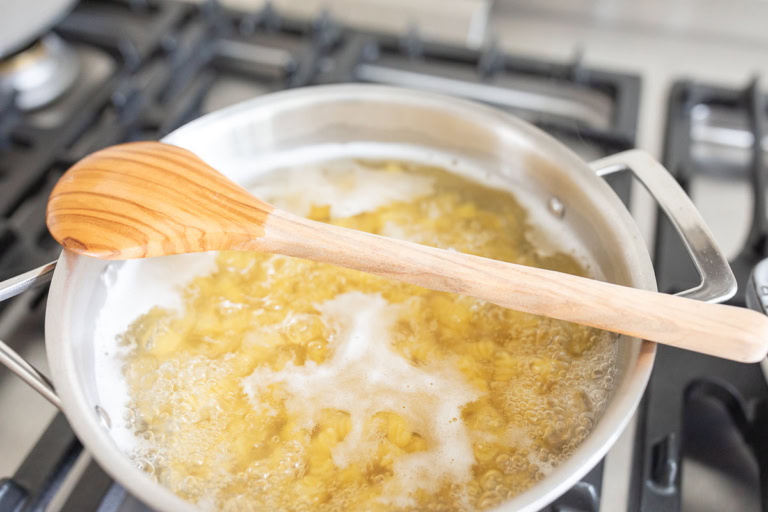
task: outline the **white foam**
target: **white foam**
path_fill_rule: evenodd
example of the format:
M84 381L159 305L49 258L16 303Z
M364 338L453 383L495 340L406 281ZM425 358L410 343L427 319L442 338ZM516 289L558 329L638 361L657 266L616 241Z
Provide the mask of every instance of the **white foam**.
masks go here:
M478 398L478 394L448 360L420 367L414 366L392 349L390 333L393 324L406 306L391 304L379 295L350 292L336 297L317 306L325 323L335 331L331 339L332 358L320 364L309 362L302 366L289 365L277 373L268 367L261 367L243 381L243 387L254 403L258 403L260 394L270 385L280 384L288 394L286 406L291 414L299 417L301 425L310 429L322 409L346 410L351 416L352 428L347 437L332 450L334 462L340 467L369 458L379 441L365 437L364 424L378 412L395 412L404 418L409 428L423 436L427 444L427 451L402 456L395 462L394 475L387 483L389 491L381 494L387 499L408 499L408 494L419 488L434 492L447 478L456 483L469 481L474 458L471 441L465 423L460 420L462 406Z
M108 266L101 277L104 286L109 290L102 308L96 319L94 332L95 370L100 405L111 418L111 435L119 447L130 453L140 441L133 431L126 428L123 416L128 408L129 392L121 370L129 348L118 345L119 336L126 331L131 323L157 305L180 311L182 306L181 289L196 276L208 274L215 268L216 252L171 256L147 260L131 260L113 263Z
M302 216L308 215L312 206L331 205L331 218L344 218L375 210L382 206L395 202L413 200L430 194L433 190L433 180L427 177L380 171L363 166L354 161L333 162L330 166L313 165L309 166L300 166L284 169L272 176L276 179L271 179L249 188L254 195L278 207Z

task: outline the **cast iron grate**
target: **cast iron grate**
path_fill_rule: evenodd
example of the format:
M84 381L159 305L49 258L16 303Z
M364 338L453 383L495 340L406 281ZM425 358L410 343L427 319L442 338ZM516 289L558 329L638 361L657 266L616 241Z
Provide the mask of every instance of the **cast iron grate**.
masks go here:
M767 428L768 386L759 364L745 365L660 346L652 376L642 404L634 459L635 473L632 483L631 511L654 512L678 512L688 500L684 493L683 475L689 463L710 468L743 483L750 493L757 494L752 501L768 512L768 473ZM731 183L742 180L752 200L751 226L741 249L731 263L738 281L739 292L730 303L744 307L744 292L751 269L768 254L765 200L767 172L764 151L764 118L768 115L758 81L754 80L744 89L727 88L687 81L676 82L670 92L663 163L690 194L698 180L723 179ZM675 293L697 283L698 279L685 250L670 224L659 211L654 262L660 291ZM702 129L696 127L709 117L714 119Z

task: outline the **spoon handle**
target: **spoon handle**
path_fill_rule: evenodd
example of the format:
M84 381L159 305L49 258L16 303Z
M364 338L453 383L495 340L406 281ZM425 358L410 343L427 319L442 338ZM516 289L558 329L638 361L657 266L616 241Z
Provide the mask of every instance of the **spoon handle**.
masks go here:
M304 219L275 208L266 220L264 237L255 240L258 249L342 266L433 289L473 296L507 308L578 323L702 353L743 362L756 362L764 358L768 349L768 317L743 308L706 303L685 298L622 286L567 274L443 250Z
M610 284L585 278L427 247L299 218L264 203L184 149L156 142L137 142L105 148L79 161L62 176L49 197L47 223L52 235L68 250L96 258L125 259L214 250L259 250L330 263L434 289L478 297L504 307L573 322L738 361L755 362L765 357L768 347L768 317L746 309L712 304Z

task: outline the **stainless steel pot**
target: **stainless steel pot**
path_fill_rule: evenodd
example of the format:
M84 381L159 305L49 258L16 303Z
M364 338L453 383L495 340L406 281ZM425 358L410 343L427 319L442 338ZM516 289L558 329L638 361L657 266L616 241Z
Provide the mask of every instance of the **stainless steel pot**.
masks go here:
M628 151L588 164L557 141L521 120L484 106L424 92L369 85L338 85L293 90L259 98L198 119L166 137L164 141L191 149L223 173L251 162L254 174L266 162L295 152L356 156L361 143L381 158L401 156L403 149L416 147L451 156L455 163L483 168L488 175L511 185L536 215L547 216L553 228L590 257L598 273L611 282L655 291L656 287L652 263L632 217L601 176L624 170L633 172L660 204L678 230L701 276L701 285L681 294L704 301L721 302L735 293L735 279L709 231L690 200L663 167L642 151ZM95 375L94 354L94 320L100 313L109 290L100 277L113 264L64 252L57 263L48 299L46 322L47 351L55 387L8 348L0 345L0 359L65 413L74 430L103 468L137 497L158 510L175 511L193 508L143 473L115 446ZM629 421L644 391L654 361L655 344L625 337L619 341L617 385L595 429L572 456L534 487L501 506L500 510L535 511L556 499L600 461ZM49 276L54 263L0 284L0 300L16 294ZM247 184L250 173L235 173L229 177Z

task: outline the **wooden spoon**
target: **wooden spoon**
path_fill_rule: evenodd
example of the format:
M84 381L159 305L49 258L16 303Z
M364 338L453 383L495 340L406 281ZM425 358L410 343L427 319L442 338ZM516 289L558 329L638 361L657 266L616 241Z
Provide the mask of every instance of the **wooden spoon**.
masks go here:
M63 175L49 197L46 222L52 235L66 250L101 259L128 259L217 250L265 251L329 263L419 285L427 288L473 296L512 309L573 322L737 361L756 362L764 358L768 349L768 317L743 308L711 304L555 272L448 251L303 219L278 209L258 199L203 162L195 154L175 146L154 142L137 142L102 149L78 162Z

